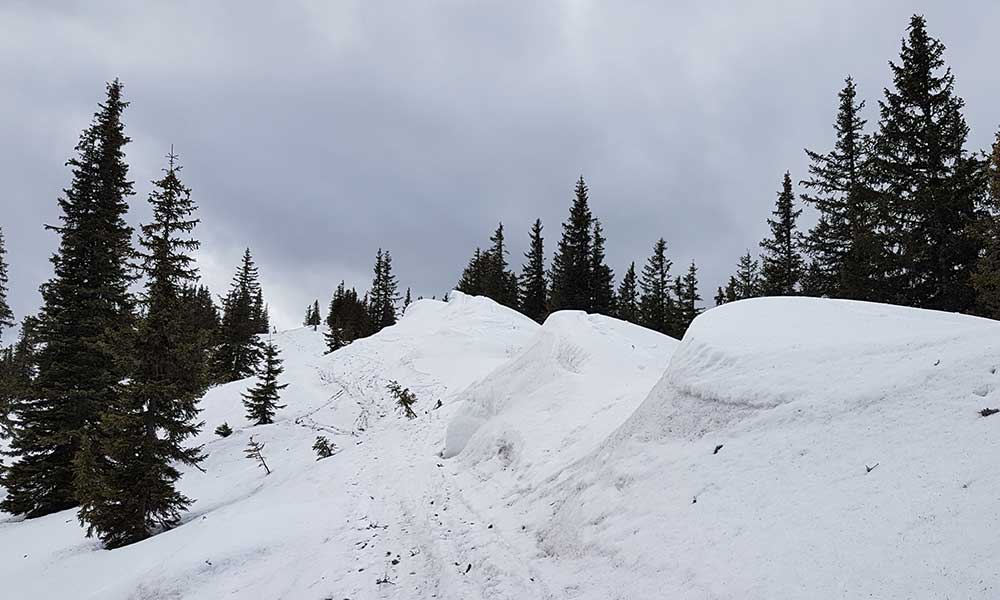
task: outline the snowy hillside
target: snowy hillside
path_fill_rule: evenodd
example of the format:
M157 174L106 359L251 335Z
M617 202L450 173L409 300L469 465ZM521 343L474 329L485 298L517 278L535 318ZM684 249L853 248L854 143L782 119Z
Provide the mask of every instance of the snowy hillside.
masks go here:
M1000 323L968 317L852 302L802 299L757 299L713 309L697 319L682 343L615 319L574 312L555 313L541 326L488 300L455 294L451 302L417 301L398 325L325 356L322 332L305 328L274 335L286 362L284 404L274 425L249 427L239 398L249 380L215 388L203 400L205 472L186 471L180 489L197 500L181 527L110 553L84 537L72 510L30 521L0 520L0 589L2 598L160 599L574 598L994 598L999 596L1000 482L1000 416L982 417L980 409L1000 406ZM385 384L393 378L416 393L418 419L405 420L386 395ZM270 477L242 456L249 435L265 443ZM336 455L318 462L310 446L320 433L338 444ZM218 439L211 431L225 421L236 433Z

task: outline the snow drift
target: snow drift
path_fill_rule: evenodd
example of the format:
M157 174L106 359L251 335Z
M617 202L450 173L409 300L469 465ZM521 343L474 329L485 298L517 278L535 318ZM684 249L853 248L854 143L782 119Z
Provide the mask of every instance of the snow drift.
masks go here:
M488 598L594 599L995 598L999 596L1000 415L980 416L983 408L1000 408L1000 323L971 317L855 302L792 298L743 301L710 310L696 319L682 342L612 319L575 312L556 312L541 326L489 300L455 294L450 302L417 301L397 325L326 356L321 331L298 329L273 336L286 362L284 408L273 425L252 426L244 420L240 395L249 380L212 389L204 400L206 472L186 471L179 488L197 500L179 528L109 553L84 537L73 510L29 521L0 518L0 594L5 598L157 599ZM404 419L384 390L393 379L415 392L417 419ZM263 443L273 474L267 477L241 454L250 434ZM339 447L336 455L318 462L310 447L316 435L326 435ZM224 440L210 434L224 420L236 431Z
M592 449L631 414L660 376L678 342L668 337L617 319L575 311L561 311L550 316L524 352L460 394L461 407L447 428L444 457L451 457L460 453L467 464L487 468L537 471L547 476Z
M582 598L629 597L738 598L810 597L823 598L997 597L1000 565L996 558L1000 520L996 505L1000 492L1000 419L980 416L982 407L1000 405L1000 323L972 317L849 301L789 298L747 300L711 310L694 321L663 377L635 413L600 449L577 464L572 475L541 493L556 498L556 507L540 524L539 542L554 564L579 566L570 573L560 570Z

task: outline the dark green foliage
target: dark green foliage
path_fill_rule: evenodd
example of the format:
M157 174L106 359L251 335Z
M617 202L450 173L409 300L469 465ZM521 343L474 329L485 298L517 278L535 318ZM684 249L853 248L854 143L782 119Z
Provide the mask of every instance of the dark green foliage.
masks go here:
M306 315L303 324L306 326L311 326L315 329L323 322L319 306L318 300L315 300L313 304L307 307Z
M550 310L581 310L588 311L592 309L593 218L589 207L588 188L581 176L575 187L575 195L568 220L562 224L562 235L553 259L550 275Z
M469 295L485 295L486 291L486 280L489 260L488 255L481 250L482 249L477 247L462 273L459 281L456 286L456 290Z
M379 248L376 257L373 273L372 286L367 298L367 303L372 333L376 333L382 329L396 323L396 312L395 305L398 300L397 289L398 285L395 277L392 273L392 261L390 253Z
M17 341L13 346L0 351L0 438L7 438L14 435L14 429L18 422L15 417L32 402L33 382L36 375L36 356L38 340L38 322L34 317L27 316L22 320L21 330Z
M871 300L878 297L878 265L882 262L876 232L874 193L871 187L870 141L863 133L865 122L860 116L864 103L856 100L856 86L849 76L839 95L839 109L834 125L836 137L834 148L826 154L806 150L810 161L809 178L800 183L810 192L802 195L802 199L816 208L820 215L817 223L804 238L804 247L812 259L803 280L803 294Z
M518 283L516 274L508 269L507 256L508 252L505 242L503 225L501 222L490 239L492 246L486 251L477 248L462 275L456 289L470 295L486 296L505 306L517 309L518 305Z
M716 289L717 290L716 294L713 299L716 306L720 306L728 301L727 296L725 292L721 286Z
M693 260L686 274L676 279L675 288L676 303L673 335L679 339L683 337L690 324L701 311L697 305L702 299L698 292L697 268Z
M984 249L972 277L972 281L976 296L976 313L991 318L1000 319L1000 131L997 131L995 142L986 164L987 192L976 231L981 244Z
M234 278L229 292L223 300L223 315L219 332L219 345L214 355L213 373L215 380L223 383L242 379L253 374L261 358L261 342L256 335L267 332L266 314L258 281L258 272L248 247L244 253L241 265Z
M59 200L61 225L50 228L60 234L60 246L52 258L54 276L41 288L43 305L38 326L37 372L30 399L17 408L18 423L10 447L17 459L3 474L8 495L0 505L7 512L37 517L77 505L73 467L83 440L93 435L102 408L120 403L127 371L133 301L129 293L132 229L124 222L132 189L123 150L128 141L121 119L126 104L119 81L107 85L107 97L75 148L78 155L66 163L72 168L72 182Z
M233 431L230 425L226 422L224 422L215 429L214 433L220 437L224 438L228 437L232 435Z
M248 459L256 461L260 467L264 469L266 475L270 475L271 472L267 465L262 452L266 443L254 441L254 437L250 435L247 446L244 450L244 454Z
M796 227L796 221L802 210L794 209L794 197L790 175L787 171L783 176L782 188L778 195L773 219L768 219L772 237L763 240L760 244L764 251L762 259L762 295L775 296L787 296L796 295L804 264L799 249L798 233Z
M200 431L197 403L207 386L207 361L205 341L182 297L183 287L195 281L198 275L191 255L200 245L190 236L198 221L193 216L195 209L189 190L180 182L173 154L163 178L155 182L149 198L153 213L152 222L141 227L141 268L146 280L143 302L146 310L135 335L129 378L122 394L103 407L99 423L76 459L77 498L81 505L78 517L87 528L87 536L96 534L108 549L130 544L151 536L156 530L173 528L191 501L173 487L180 474L176 465L197 465L204 457L199 447L184 447L184 442Z
M736 276L731 277L726 289L727 301L732 301L758 297L763 293L763 284L758 261L752 255L749 251L738 260Z
M264 344L263 361L258 377L258 383L243 394L247 419L255 425L271 424L276 410L285 408L285 405L279 405L280 391L286 388L288 384L278 384L278 378L283 372L282 361L278 356L279 352L277 347L272 341Z
M669 334L674 330L674 304L670 289L671 283L670 270L672 263L666 256L666 241L661 237L653 247L653 252L643 269L640 284L641 293L639 303L640 324L645 327L662 333Z
M325 436L317 436L312 448L317 454L317 461L332 456L336 450L336 445L328 440Z
M615 315L614 277L613 270L605 263L605 250L604 246L606 241L600 221L596 217L593 221L593 242L590 267L591 297L590 312L608 315Z
M882 243L892 254L892 261L887 267L889 288L885 300L910 306L951 311L967 311L973 306L974 294L971 285L971 276L978 254L978 245L974 236L975 204L982 191L982 172L979 160L965 151L968 128L962 114L964 101L954 93L954 77L943 61L944 44L928 35L924 18L914 14L902 44L899 63L890 63L894 83L880 103L879 127L874 146L873 175L879 195L879 213L883 220Z
M2 337L4 328L12 327L14 323L14 316L7 301L8 287L8 265L6 261L6 251L2 227L0 227L0 340Z
M412 302L411 291L409 287L407 287L403 302L403 314L405 315L406 310Z
M191 284L183 284L180 293L182 303L196 329L203 333L206 338L206 346L213 347L218 336L218 330L220 326L220 317L219 310L214 301L211 293L207 286Z
M547 292L547 281L544 264L544 243L542 235L543 226L541 220L537 219L533 225L530 233L529 250L524 254L526 261L522 267L522 272L519 280L520 292L520 308L523 313L537 322L542 323L548 315Z
M397 381L393 380L386 385L387 389L395 399L397 404L404 412L407 417L412 419L417 416L411 407L416 401L415 395L407 388L402 387Z
M641 323L641 318L637 277L635 269L635 263L632 262L623 277L617 294L616 315L620 319L637 324Z
M336 290L330 304L326 320L328 329L325 335L328 351L331 352L349 344L355 340L369 335L371 330L367 300L360 300L355 289L346 290L344 281L341 281Z

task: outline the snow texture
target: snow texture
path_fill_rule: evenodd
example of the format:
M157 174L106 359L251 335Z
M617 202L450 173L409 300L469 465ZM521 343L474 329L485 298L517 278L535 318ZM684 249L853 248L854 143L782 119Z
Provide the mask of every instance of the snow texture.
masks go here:
M181 526L132 546L109 552L84 537L73 510L27 521L0 514L0 598L158 599L606 598L1000 598L1000 471L1000 415L982 417L982 408L1000 408L1000 323L971 317L856 302L795 298L746 300L711 310L697 318L682 342L604 316L556 312L541 326L489 300L454 293L450 302L414 302L398 325L327 355L321 331L304 328L276 334L289 385L273 425L249 426L239 396L252 380L215 387L202 400L207 471L185 470L181 490L197 500ZM393 379L415 392L417 419L402 416L384 386ZM270 477L241 455L250 433L265 444ZM311 445L320 434L338 446L335 455L318 462ZM225 420L235 431L228 439L211 434Z

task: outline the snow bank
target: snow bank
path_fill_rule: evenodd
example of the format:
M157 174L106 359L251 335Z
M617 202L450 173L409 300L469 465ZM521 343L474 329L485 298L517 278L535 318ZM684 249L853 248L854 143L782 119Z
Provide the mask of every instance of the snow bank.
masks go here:
M457 400L463 404L448 426L444 454L446 458L462 453L463 461L485 468L487 461L493 469L529 470L536 467L544 475L559 470L566 462L586 453L630 415L661 374L678 342L664 335L612 318L575 311L564 311L551 314L525 351L464 391Z
M994 598L1000 595L1000 562L996 561L1000 516L995 507L1000 493L1000 418L979 416L982 407L1000 407L1000 323L972 317L848 301L791 298L747 300L711 310L694 321L663 377L632 417L599 449L534 498L539 541L551 563L577 567L552 573L582 598L631 597L738 598L810 597L821 598ZM543 502L555 504L551 511L537 510Z

